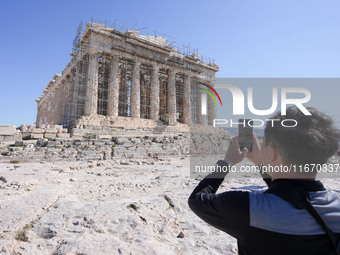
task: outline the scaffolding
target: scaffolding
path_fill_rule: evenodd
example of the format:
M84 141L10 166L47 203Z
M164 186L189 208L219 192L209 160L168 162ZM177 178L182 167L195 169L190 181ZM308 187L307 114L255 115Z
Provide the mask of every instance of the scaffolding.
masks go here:
M182 75L176 75L175 83L176 91L176 111L178 115L178 117L177 121L183 123L184 123L183 115L184 109L184 76Z
M160 69L159 72L159 101L159 112L160 120L161 120L165 122L167 121L167 115L166 115L168 111L167 103L168 87L168 74L165 69Z
M71 53L76 55L73 57L73 61L76 63L74 68L72 70L72 74L68 82L66 89L66 104L64 112L61 123L65 127L72 127L74 121L82 117L85 111L86 93L88 75L89 57L88 53L89 43L88 39L83 41L78 41L76 47L72 48L77 51ZM78 27L78 32L81 31Z
M119 86L119 103L118 114L119 116L128 117L130 116L130 111L131 89L131 79L132 74L133 62L126 59L121 59L119 64L120 76L119 81L120 79Z
M141 65L140 74L140 117L143 118L150 119L151 115L151 66L145 65Z
M98 76L98 91L97 114L104 115L105 117L108 113L108 87L110 71L111 61L106 55L100 55L98 61L99 61Z
M196 113L197 111L197 104L196 100L197 90L197 86L191 86L190 91L190 95L191 111L191 122L193 123L197 123Z

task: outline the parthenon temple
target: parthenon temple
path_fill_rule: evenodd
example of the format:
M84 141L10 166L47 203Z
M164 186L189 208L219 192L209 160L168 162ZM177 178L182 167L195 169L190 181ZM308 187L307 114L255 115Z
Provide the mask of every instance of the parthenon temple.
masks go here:
M212 126L216 115L215 103L212 98L202 96L205 92L198 88L204 83L214 86L215 82L215 73L220 69L216 64L208 61L203 61L198 54L191 53L185 54L169 44L165 37L158 36L140 35L138 30L127 30L123 32L99 23L89 22L76 41L74 49L71 53L72 59L60 74L55 74L37 101L37 116L36 125L62 125L66 127L94 126L103 127L153 127L160 123L164 125L191 125L196 124ZM201 111L203 103L206 107L206 112Z

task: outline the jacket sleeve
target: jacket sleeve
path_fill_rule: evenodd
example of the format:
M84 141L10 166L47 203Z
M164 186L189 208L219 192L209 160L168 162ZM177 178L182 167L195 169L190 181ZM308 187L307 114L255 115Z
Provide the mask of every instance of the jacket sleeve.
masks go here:
M219 187L223 181L226 174L212 173L203 179L193 191L188 200L189 206L194 213L203 220L213 226L225 232L242 241L246 234L249 224L249 193L242 191L229 191L218 194L215 194ZM221 166L228 164L225 161L221 160L216 163Z

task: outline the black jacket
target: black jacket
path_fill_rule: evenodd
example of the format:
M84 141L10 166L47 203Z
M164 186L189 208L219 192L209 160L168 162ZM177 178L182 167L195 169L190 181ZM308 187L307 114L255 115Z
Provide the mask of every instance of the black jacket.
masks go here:
M237 238L239 254L273 255L286 254L292 255L299 254L320 254L324 255L331 254L335 254L332 246L328 238L316 220L305 209L298 209L288 202L275 195L270 193L270 189L284 188L285 186L278 180L271 183L267 192L228 191L219 194L215 194L223 181L225 176L218 175L218 178L214 178L214 174L210 174L199 183L190 196L188 202L189 206L196 215L211 225ZM320 181L300 181L308 191L311 197L311 201L314 207L324 220L328 227L340 236L340 193L332 190L326 190ZM219 165L226 165L227 163L221 160L216 163Z

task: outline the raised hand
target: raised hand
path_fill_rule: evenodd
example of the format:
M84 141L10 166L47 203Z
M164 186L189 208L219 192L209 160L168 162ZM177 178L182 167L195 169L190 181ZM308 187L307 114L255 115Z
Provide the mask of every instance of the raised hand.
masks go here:
M242 161L245 157L249 149L245 148L241 151L240 150L237 135L230 140L230 143L227 151L225 157L226 161L232 165L234 165Z
M246 156L248 159L252 161L255 165L259 166L261 163L261 148L259 144L258 140L255 134L253 134L253 140L252 147L252 151L247 153Z

